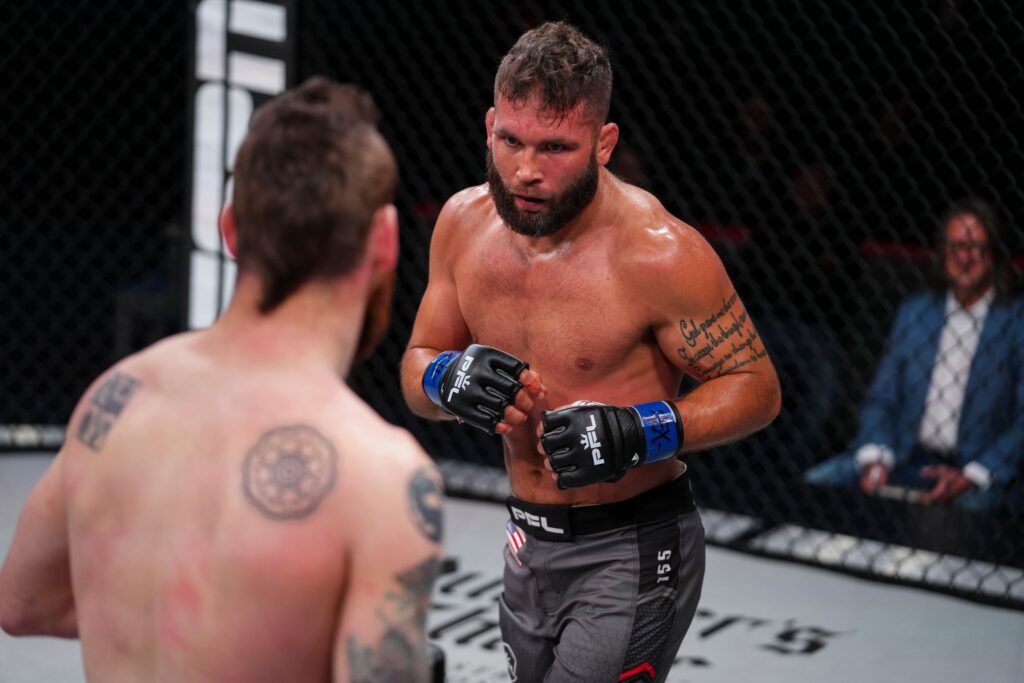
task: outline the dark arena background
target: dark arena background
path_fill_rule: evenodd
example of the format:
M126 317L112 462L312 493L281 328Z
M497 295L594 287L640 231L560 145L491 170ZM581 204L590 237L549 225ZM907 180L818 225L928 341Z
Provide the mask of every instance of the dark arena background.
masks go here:
M941 258L935 247L940 217L955 200L978 196L995 206L1003 224L1009 283L1017 287L1024 258L1023 189L1024 7L1020 2L969 0L750 2L340 2L332 0L160 2L43 0L0 7L4 93L0 275L4 307L0 448L11 451L56 449L74 403L92 379L112 362L167 334L211 322L230 293L233 269L222 253L215 220L230 182L231 158L254 106L314 73L359 84L373 93L402 172L398 197L403 243L392 328L375 356L353 372L349 382L385 419L409 429L441 464L452 495L500 500L507 493L499 441L454 424L430 424L411 415L400 396L398 366L425 283L429 241L438 210L454 191L484 181L484 123L498 60L524 30L550 19L565 19L608 46L616 72L611 118L622 127L611 170L657 195L674 214L700 230L721 255L782 376L784 406L773 426L740 443L687 457L710 543L746 553L808 563L1018 609L1024 607L1024 522L1021 508L974 512L951 505L921 505L904 489L882 496L804 482L806 469L847 449L899 304L908 294L941 284ZM1018 366L1004 369L1024 386L1024 354ZM1016 421L1024 420L1024 395L1017 393Z

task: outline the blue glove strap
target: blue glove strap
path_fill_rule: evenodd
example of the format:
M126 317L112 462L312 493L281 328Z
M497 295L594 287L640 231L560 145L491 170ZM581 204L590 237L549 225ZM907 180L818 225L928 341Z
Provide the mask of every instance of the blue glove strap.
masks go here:
M674 457L681 447L681 426L678 422L677 413L670 404L664 401L633 405L632 407L641 419L647 449L644 463L650 463L664 460Z
M440 397L440 389L441 381L445 371L449 364L458 358L462 353L458 351L444 351L432 360L425 371L422 381L423 390L429 399L439 406L443 407Z

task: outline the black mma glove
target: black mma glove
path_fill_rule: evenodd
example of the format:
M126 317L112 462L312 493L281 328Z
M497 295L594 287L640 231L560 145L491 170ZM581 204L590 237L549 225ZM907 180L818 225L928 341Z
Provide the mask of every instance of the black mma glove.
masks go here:
M542 413L543 433L540 441L557 476L557 484L560 489L584 486L602 482L613 482L621 479L629 468L674 457L683 445L683 429L678 411L672 403L664 401L621 407L583 401L559 410Z
M502 419L505 408L514 401L515 395L523 386L518 380L520 373L527 368L528 364L498 349L474 343L462 352L446 351L438 355L428 366L423 376L422 385L427 396L444 410L465 422L492 434L498 422Z

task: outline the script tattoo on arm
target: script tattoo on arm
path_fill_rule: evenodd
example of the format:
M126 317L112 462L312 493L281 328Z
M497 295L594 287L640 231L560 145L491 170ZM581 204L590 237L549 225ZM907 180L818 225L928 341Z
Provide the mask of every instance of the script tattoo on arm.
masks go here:
M396 581L399 588L385 594L376 614L386 627L377 646L362 642L354 636L349 637L347 645L352 683L379 683L383 681L425 681L427 676L426 655L426 643L424 628L432 584L438 570L438 559L431 557L397 576Z
M409 485L409 496L412 517L418 529L426 538L434 543L440 543L442 536L442 513L443 493L442 488L435 478L431 476L427 468L423 467L416 471Z
M337 476L337 453L332 443L312 427L304 425L288 425L266 431L248 452L243 463L242 479L243 492L249 503L267 518L275 520L297 520L306 518L313 513L324 498L334 487Z
M734 292L729 298L723 300L721 308L705 320L698 322L691 318L680 319L679 327L684 343L677 349L677 353L697 374L699 380L704 381L732 372L768 356L758 334L749 320L746 310L737 313L738 295Z
M96 452L100 451L113 424L141 383L135 378L123 372L115 372L95 390L89 401L89 404L76 431L76 438L87 447Z

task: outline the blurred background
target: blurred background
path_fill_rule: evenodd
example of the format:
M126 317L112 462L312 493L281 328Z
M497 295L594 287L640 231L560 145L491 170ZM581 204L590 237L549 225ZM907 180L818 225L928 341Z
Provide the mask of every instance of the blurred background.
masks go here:
M6 322L0 340L0 450L54 449L79 394L105 366L163 336L210 322L230 293L232 271L217 237L216 216L230 183L231 158L254 106L314 73L358 84L373 93L402 172L398 198L403 244L392 330L374 357L353 372L350 382L386 419L410 429L444 468L453 494L496 499L504 495L500 441L452 424L429 424L410 415L401 398L397 369L425 283L429 242L436 214L452 192L484 181L484 127L498 61L523 31L546 20L566 19L608 47L616 75L611 117L622 129L612 171L658 196L670 211L700 230L721 255L781 374L785 404L774 425L741 443L688 457L711 543L948 592L992 603L1024 607L1024 514L1011 506L980 510L914 503L906 495L866 496L854 488L805 484L805 470L851 448L860 411L901 300L942 282L936 239L942 214L959 199L976 196L992 204L1002 221L1009 290L1018 285L1024 257L1022 120L1024 5L1008 0L737 2L364 2L329 0L248 1L41 0L0 5L4 94L0 282ZM1024 366L999 369L1024 385ZM1024 405L1008 408L1019 423Z

